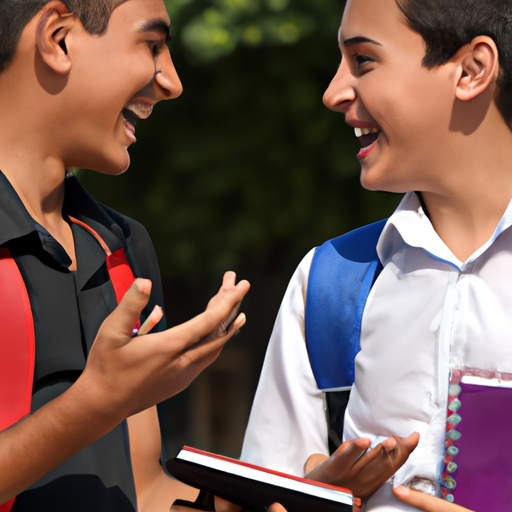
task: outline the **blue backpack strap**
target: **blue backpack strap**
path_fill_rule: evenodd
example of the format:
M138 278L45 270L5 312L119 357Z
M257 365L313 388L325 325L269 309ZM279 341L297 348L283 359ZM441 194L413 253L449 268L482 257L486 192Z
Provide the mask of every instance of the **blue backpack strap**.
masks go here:
M382 269L376 250L376 246L387 219L357 229L342 236L326 242L315 251L309 276L305 314L305 324L306 344L312 369L319 389L326 391L350 389L354 382L355 374L354 360L360 349L360 333L363 312L370 289Z

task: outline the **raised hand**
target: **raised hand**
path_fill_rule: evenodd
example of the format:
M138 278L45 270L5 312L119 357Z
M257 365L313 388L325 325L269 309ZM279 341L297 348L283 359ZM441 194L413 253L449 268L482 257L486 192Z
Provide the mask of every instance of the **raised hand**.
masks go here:
M217 295L211 299L205 311L188 322L163 332L133 337L133 328L149 298L151 282L143 279L136 280L114 312L105 320L91 349L86 368L77 381L63 394L12 427L0 433L0 503L10 499L68 458L105 434L127 417L170 397L183 389L207 366L216 359L225 344L245 323L245 315L239 315L228 329L226 323L230 321L231 313L249 290L249 283L242 281L236 285L236 274L227 272ZM154 315L162 315L156 309Z
M122 419L166 399L182 390L207 366L217 358L225 344L245 323L245 315L239 315L227 331L224 324L250 288L245 280L235 285L236 275L232 272L227 272L218 293L210 301L205 311L187 322L163 332L132 338L132 330L149 297L151 283L146 280L138 279L123 298L120 305L105 321L90 352L88 363L80 380L86 381L88 393L95 393L100 403L108 403L121 414Z

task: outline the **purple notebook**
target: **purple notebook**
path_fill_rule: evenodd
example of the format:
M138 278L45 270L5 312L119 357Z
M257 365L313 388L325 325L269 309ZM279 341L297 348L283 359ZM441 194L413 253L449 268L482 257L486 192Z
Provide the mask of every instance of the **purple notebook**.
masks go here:
M447 429L446 455L442 493L446 500L479 512L503 512L512 510L512 391L510 382L464 376L457 384L457 379L451 380Z

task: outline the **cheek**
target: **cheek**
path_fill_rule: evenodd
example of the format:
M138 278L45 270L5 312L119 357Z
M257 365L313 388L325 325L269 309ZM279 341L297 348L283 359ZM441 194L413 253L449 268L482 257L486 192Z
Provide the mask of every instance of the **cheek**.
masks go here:
M148 50L146 48L145 51L141 51L136 54L131 53L127 54L118 53L115 58L102 60L101 64L84 75L88 78L83 85L83 92L88 95L92 94L92 91L98 91L94 94L102 95L104 104L111 104L113 107L119 103L123 105L133 96L153 79L156 71L155 62Z
M149 82L154 76L156 69L156 62L148 47L140 45L136 52L130 51L125 54L117 55L115 60L112 64L111 71L121 83L129 84L135 87L135 82L138 82L139 88Z

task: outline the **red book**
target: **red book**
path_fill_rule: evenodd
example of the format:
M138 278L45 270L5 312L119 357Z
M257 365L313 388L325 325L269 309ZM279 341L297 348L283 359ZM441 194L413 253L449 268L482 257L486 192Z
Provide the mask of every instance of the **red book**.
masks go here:
M254 512L264 512L267 507L276 502L280 503L290 512L350 512L353 508L353 496L349 490L274 471L226 457L184 446L176 457L167 461L166 466L170 474L187 484L213 494Z

